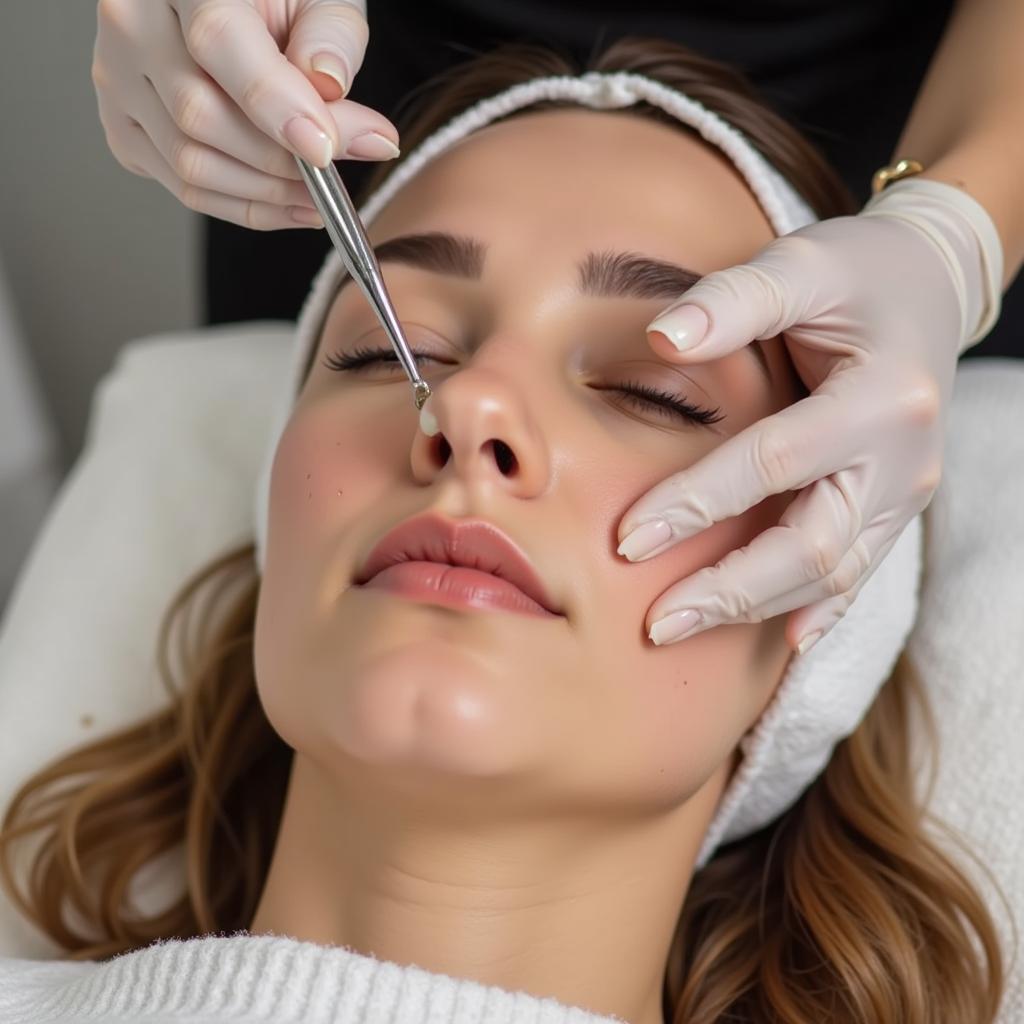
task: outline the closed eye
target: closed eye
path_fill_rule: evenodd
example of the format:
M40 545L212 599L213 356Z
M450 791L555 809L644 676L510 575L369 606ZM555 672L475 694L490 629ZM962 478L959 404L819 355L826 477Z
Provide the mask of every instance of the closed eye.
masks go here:
M594 389L614 392L624 395L630 404L641 409L666 413L690 423L709 425L719 422L724 416L719 409L708 409L695 405L680 397L636 381L628 381L622 384ZM325 357L324 364L328 369L341 372L350 371L357 372L375 364L386 363L398 364L397 354L389 348L358 347L352 353L336 352ZM440 363L445 362L429 354L413 349L413 354L418 363L424 359Z
M336 352L324 358L323 364L329 369L337 371L357 371L375 363L383 363L390 362L398 364L397 354L391 349L367 347L356 347L352 353ZM415 349L411 349L413 355L417 362L428 359L437 362L444 362L429 354Z
M694 422L704 425L710 425L718 422L725 417L718 408L711 410L692 404L687 400L642 383L632 381L610 388L602 388L598 390L613 390L627 396L631 404L641 408L654 409L669 412L689 422Z

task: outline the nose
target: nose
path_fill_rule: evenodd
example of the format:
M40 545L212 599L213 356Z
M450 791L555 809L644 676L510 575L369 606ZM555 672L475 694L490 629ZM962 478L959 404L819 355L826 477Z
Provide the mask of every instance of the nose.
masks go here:
M429 484L443 474L451 474L470 484L492 484L512 495L523 498L535 497L545 491L550 480L551 458L546 439L527 406L519 387L499 372L481 367L467 367L436 385L426 407L437 420L440 432L431 437L417 429L411 452L412 471L417 482Z

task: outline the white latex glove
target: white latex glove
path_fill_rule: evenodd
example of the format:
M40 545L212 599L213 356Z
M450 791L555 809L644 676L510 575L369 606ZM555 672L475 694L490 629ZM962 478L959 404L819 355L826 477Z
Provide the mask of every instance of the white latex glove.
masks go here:
M258 230L322 225L292 154L323 168L331 158L389 159L398 155L396 128L386 118L365 106L343 99L362 63L368 36L363 0L100 0L92 74L107 142L117 161L131 172L156 179L188 208Z
M889 186L856 215L819 222L777 239L746 264L708 274L647 327L683 350L668 357L680 364L717 359L751 342L781 334L810 396L736 434L693 465L652 488L627 511L619 525L620 553L635 561L656 554L723 519L736 516L771 495L799 490L780 521L745 546L666 590L649 609L645 623L654 643L669 643L727 621L758 622L790 611L785 638L794 649L805 651L840 619L909 520L928 504L940 480L946 416L959 352L985 335L998 316L1003 252L992 221L977 202L950 185L913 178ZM660 353L673 347L650 336Z

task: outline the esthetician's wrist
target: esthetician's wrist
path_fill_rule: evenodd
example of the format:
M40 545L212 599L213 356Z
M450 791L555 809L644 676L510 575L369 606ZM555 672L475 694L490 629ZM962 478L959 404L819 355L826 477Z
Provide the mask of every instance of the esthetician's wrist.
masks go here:
M984 338L998 319L1001 303L1001 286L1003 271L1003 250L995 225L982 205L958 187L914 175L886 185L865 204L860 216L884 216L898 219L928 238L949 271L951 287L956 291L962 315L958 354Z

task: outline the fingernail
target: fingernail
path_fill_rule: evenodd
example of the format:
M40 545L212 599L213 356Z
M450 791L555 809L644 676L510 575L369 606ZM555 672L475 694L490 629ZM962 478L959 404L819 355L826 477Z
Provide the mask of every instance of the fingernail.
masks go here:
M701 616L697 611L689 609L672 613L655 622L651 628L649 638L657 645L662 645L680 640L692 631L701 621Z
M350 77L347 67L340 57L332 53L322 52L314 56L310 62L313 70L326 75L335 80L341 88L343 98L349 91Z
M305 226L318 227L324 227L323 221L320 215L317 211L302 207L294 206L288 208L288 212L294 221Z
M667 521L656 519L643 524L632 531L620 542L617 551L631 561L636 561L644 558L672 538L672 531Z
M333 145L329 137L309 118L303 115L298 115L290 120L285 126L282 133L290 145L294 147L305 160L317 167L326 167L333 157Z
M709 323L708 317L700 308L693 305L683 305L659 316L646 327L647 332L655 331L664 334L679 351L684 351L693 347L702 340L707 331Z
M797 646L797 653L802 656L813 647L823 634L823 630L818 630L810 633L801 639Z
M355 137L349 144L344 155L348 157L375 160L387 160L397 158L400 154L400 149L396 144L377 132L369 132Z

